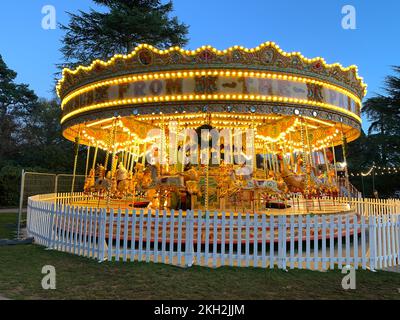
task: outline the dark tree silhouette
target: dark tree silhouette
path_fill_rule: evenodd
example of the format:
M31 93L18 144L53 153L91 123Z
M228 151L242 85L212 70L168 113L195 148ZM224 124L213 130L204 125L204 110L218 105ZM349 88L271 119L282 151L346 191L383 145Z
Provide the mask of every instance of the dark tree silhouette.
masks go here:
M62 41L63 45L61 51L65 60L63 66L73 67L80 64L86 65L97 59L106 60L116 54L129 54L137 44L147 43L160 48L164 48L177 45L182 46L187 43L188 26L179 22L178 17L171 17L173 6L171 1L165 4L158 0L93 0L96 4L106 8L102 12L92 9L88 12L79 11L77 14L69 13L70 21L67 25L60 26L66 32Z

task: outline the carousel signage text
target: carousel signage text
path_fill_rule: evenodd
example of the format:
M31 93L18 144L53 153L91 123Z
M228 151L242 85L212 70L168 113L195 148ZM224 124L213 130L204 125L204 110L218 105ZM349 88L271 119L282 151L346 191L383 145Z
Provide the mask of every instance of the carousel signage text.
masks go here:
M137 103L146 102L150 97L152 101L168 101L167 97L185 97L185 101L198 100L218 100L221 95L239 100L245 97L249 100L254 100L254 96L280 97L325 103L350 111L358 115L360 111L360 105L349 96L332 88L309 82L299 82L282 79L247 77L213 76L206 75L183 78L155 79L108 85L103 85L90 90L85 90L81 93L65 100L63 109L65 114L85 107L108 103L117 105L122 101L129 103Z

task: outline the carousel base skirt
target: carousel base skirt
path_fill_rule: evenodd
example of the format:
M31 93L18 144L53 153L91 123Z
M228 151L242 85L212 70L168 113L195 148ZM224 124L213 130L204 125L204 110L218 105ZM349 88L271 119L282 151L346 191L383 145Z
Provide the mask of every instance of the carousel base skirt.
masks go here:
M275 202L263 203L258 207L267 209L253 211L249 209L232 206L223 211L212 207L207 213L200 209L194 209L194 215L195 219L193 231L194 244L223 246L222 238L231 239L235 245L246 243L245 238L238 235L246 231L243 225L240 232L236 221L240 215L243 224L248 219L258 219L258 228L253 223L248 230L250 238L257 239L257 243L263 243L260 235L264 232L267 236L264 243L277 241L279 228L278 216L285 216L289 226L292 221L302 221L303 228L299 229L298 224L293 231L295 241L305 241L307 236L306 225L308 221L314 225L317 220L320 226L324 215L332 215L338 224L341 219L343 226L348 218L350 223L360 220L348 204L331 199L295 200L285 203ZM186 228L179 229L179 216L186 217L188 211L180 210L153 210L145 208L150 202L142 200L133 202L114 199L109 200L89 198L85 201L76 201L69 204L78 207L106 210L108 218L112 211L114 218L112 228L114 232L110 232L109 218L106 219L106 239L111 235L114 242L118 230L126 230L128 235L126 239L129 246L136 242L150 243L155 246L160 244L162 237L160 224L165 215L167 229L173 232L174 236L165 240L170 245L177 243L179 233L182 245L186 238ZM309 239L322 239L322 228L318 227L318 236L310 229ZM143 219L142 225L137 223L132 231L131 216L136 215L138 219ZM332 230L332 237L336 239L340 236L338 228ZM232 231L229 225L232 215L235 221ZM266 220L266 230L261 229L262 220ZM325 231L326 237L330 236L331 229L327 227ZM287 230L287 242L294 238ZM140 228L147 231L140 237L135 235L140 235ZM115 218L121 213L121 218L118 224ZM341 230L341 235L346 236L346 230ZM219 222L214 225L216 215ZM348 232L354 234L352 227ZM217 236L213 238L215 229ZM125 221L129 222L125 228ZM268 204L271 208L266 208ZM125 218L126 214L130 218Z
M223 212L228 217L232 215L236 216L240 214L261 215L284 215L288 216L293 215L305 215L309 214L314 215L341 215L355 213L348 204L331 199L314 199L310 200L300 199L293 199L285 202L281 201L273 201L255 204L251 207L248 205L238 205L230 203L226 203L225 208L209 207L210 216L216 215L221 216ZM129 200L119 199L111 199L107 201L105 198L101 198L95 199L92 197L86 200L76 201L68 204L73 206L86 207L96 209L106 209L109 214L112 208L115 213L120 210L123 215L127 213L130 215L134 214L139 215L143 211L146 215L150 210L154 215L156 210L161 214L165 211L169 217L173 212L176 217L181 210L184 217L188 211L177 209L173 210L161 208L148 208L150 202L147 200L139 200L134 202ZM203 216L206 210L200 205L194 208L195 217L200 211Z

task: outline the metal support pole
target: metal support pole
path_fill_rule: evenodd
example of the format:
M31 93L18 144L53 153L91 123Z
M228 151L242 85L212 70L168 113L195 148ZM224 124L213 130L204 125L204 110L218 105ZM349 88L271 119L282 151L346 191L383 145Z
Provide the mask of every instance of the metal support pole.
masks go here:
M345 165L344 170L345 168L345 186L347 190L348 194L348 198L350 202L351 197L350 184L348 171L347 158L347 140L346 136L343 131L343 128L342 130L342 142L343 160Z
M373 166L372 177L372 181L373 191L372 189L373 193L373 197L375 194L375 165Z
M17 239L20 240L21 238L20 232L21 228L22 209L23 205L24 194L25 180L25 171L23 168L21 175L20 197L19 206L18 216L17 229Z
M90 147L91 149L90 144L87 148L86 164L85 173L85 177L89 176L88 175L89 168L90 152Z
M96 168L96 163L98 151L99 145L97 142L96 146L93 160L92 169L95 170Z
M78 157L79 153L80 139L80 135L77 135L79 136L75 138L75 151L74 164L73 173L71 189L71 197L74 191L75 180L77 165Z
M364 182L363 175L361 174L362 188L362 197L364 198L365 197Z
M54 190L55 195L57 196L58 190L58 173L55 177L55 181Z

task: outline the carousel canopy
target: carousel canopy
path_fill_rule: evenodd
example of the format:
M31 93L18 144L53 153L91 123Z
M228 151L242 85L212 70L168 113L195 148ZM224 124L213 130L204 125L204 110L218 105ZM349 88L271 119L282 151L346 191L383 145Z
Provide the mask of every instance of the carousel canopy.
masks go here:
M344 67L337 63L329 65L321 58L307 59L297 52L285 53L274 43L268 42L252 49L237 46L221 51L207 45L192 51L174 47L163 51L148 45L139 45L130 55L117 55L106 62L97 60L87 67L80 66L75 70L65 69L57 87L58 94L61 99L63 135L72 141L79 133L83 144L92 145L96 143L105 148L111 127L117 128L115 134L116 142L122 146L133 141L143 144L149 137L145 134L153 128L160 126L161 122L175 120L183 128L197 128L206 123L216 128L255 128L257 143L291 143L294 147L301 146L301 127L306 127L313 149L318 149L328 145L337 145L342 143L341 131L350 142L360 136L362 100L366 93L366 86L358 75L356 66Z

